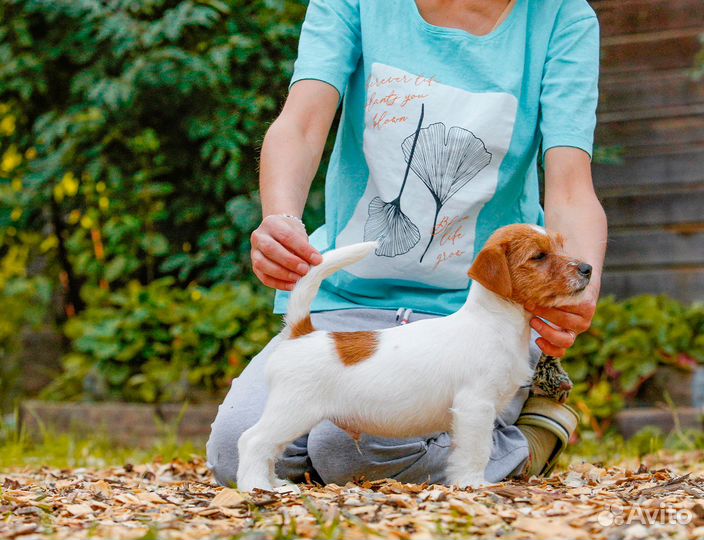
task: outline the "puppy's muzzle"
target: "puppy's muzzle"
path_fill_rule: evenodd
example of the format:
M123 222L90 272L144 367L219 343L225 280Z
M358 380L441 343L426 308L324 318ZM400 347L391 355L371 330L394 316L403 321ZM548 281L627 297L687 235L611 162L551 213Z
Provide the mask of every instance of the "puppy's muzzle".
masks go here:
M576 268L576 279L572 279L573 289L573 294L577 294L583 291L589 284L592 274L592 266L583 262L574 262L569 265Z
M580 275L588 280L591 278L592 270L592 266L586 263L580 263L578 266L578 271Z

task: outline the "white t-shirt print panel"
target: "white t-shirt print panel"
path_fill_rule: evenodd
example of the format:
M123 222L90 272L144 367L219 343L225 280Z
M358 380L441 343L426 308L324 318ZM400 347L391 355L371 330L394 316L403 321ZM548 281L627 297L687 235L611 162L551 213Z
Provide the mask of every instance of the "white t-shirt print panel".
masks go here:
M472 260L477 216L497 190L499 169L510 145L517 112L517 99L508 93L473 93L442 84L432 73L417 75L375 62L368 81L363 146L370 173L365 193L358 203L349 222L337 237L337 247L367 240L377 240L381 244L373 256L347 269L351 274L361 278L409 280L443 288L465 288L468 283L467 271Z

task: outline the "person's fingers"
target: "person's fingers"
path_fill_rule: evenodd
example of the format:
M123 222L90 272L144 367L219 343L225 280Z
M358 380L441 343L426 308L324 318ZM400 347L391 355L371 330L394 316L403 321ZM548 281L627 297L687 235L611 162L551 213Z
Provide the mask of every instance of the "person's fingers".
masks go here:
M259 273L280 280L284 282L293 283L299 280L302 276L300 274L291 271L264 256L260 251L253 251L251 256L252 260L252 266L256 273Z
M587 317L591 317L596 310L596 303L592 301L584 302L578 304L561 306L563 307L559 308L564 311Z
M315 265L322 262L322 257L318 251L310 245L308 237L303 228L287 223L280 223L272 227L271 233L272 237L287 249L308 263Z
M253 251L258 250L268 259L302 276L308 272L310 265L304 260L292 253L271 236L262 235L257 238L256 247Z
M543 338L537 338L536 343L539 347L546 355L555 357L556 358L562 358L566 353L566 349L558 347L550 343Z
M592 318L596 310L596 303L593 301L589 301L578 304L561 306L558 308L553 308L530 305L526 306L526 310L533 312L533 310L540 310L553 312L558 311L571 314L589 320Z
M286 291L290 291L295 287L295 283L282 280L276 278L268 275L262 272L256 268L253 268L253 272L262 283L266 286L274 289Z
M529 325L535 330L548 342L553 346L563 349L568 349L574 344L576 337L576 333L572 331L554 327L537 318L532 318Z
M258 276L261 282L266 286L275 289L285 291L292 291L295 285L294 283L290 282L285 282L266 275L262 275Z
M549 321L560 328L571 330L579 334L585 331L589 328L591 321L591 316L585 317L584 315L566 311L561 308L555 308L535 306L526 306L526 309L533 314Z

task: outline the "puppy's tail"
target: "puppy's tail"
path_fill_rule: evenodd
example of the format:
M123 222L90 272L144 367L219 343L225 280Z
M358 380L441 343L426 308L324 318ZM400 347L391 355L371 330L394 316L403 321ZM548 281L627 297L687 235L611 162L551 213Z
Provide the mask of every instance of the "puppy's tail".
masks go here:
M314 331L310 319L310 311L312 303L319 290L322 281L336 272L365 258L378 247L378 242L365 242L346 246L323 254L323 262L316 266L312 266L307 274L298 281L290 296L287 313L285 320L286 325L282 333L284 337L299 337Z

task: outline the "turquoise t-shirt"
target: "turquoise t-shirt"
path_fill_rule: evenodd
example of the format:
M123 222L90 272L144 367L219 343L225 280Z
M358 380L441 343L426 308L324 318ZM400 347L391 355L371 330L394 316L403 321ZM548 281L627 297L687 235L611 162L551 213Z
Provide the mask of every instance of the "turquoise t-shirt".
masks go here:
M493 231L510 223L542 224L537 166L538 151L560 146L578 147L591 155L596 116L599 57L599 26L594 12L585 0L518 0L501 26L485 36L475 36L462 30L433 26L423 19L414 0L311 0L301 34L299 52L291 84L308 78L323 81L335 87L342 97L343 110L326 178L326 224L311 235L311 243L321 251L372 239L381 243L373 256L326 279L312 308L317 311L356 308L396 309L402 307L443 316L457 310L466 300L469 285L468 270L474 258ZM274 311L285 313L287 294L278 293Z

